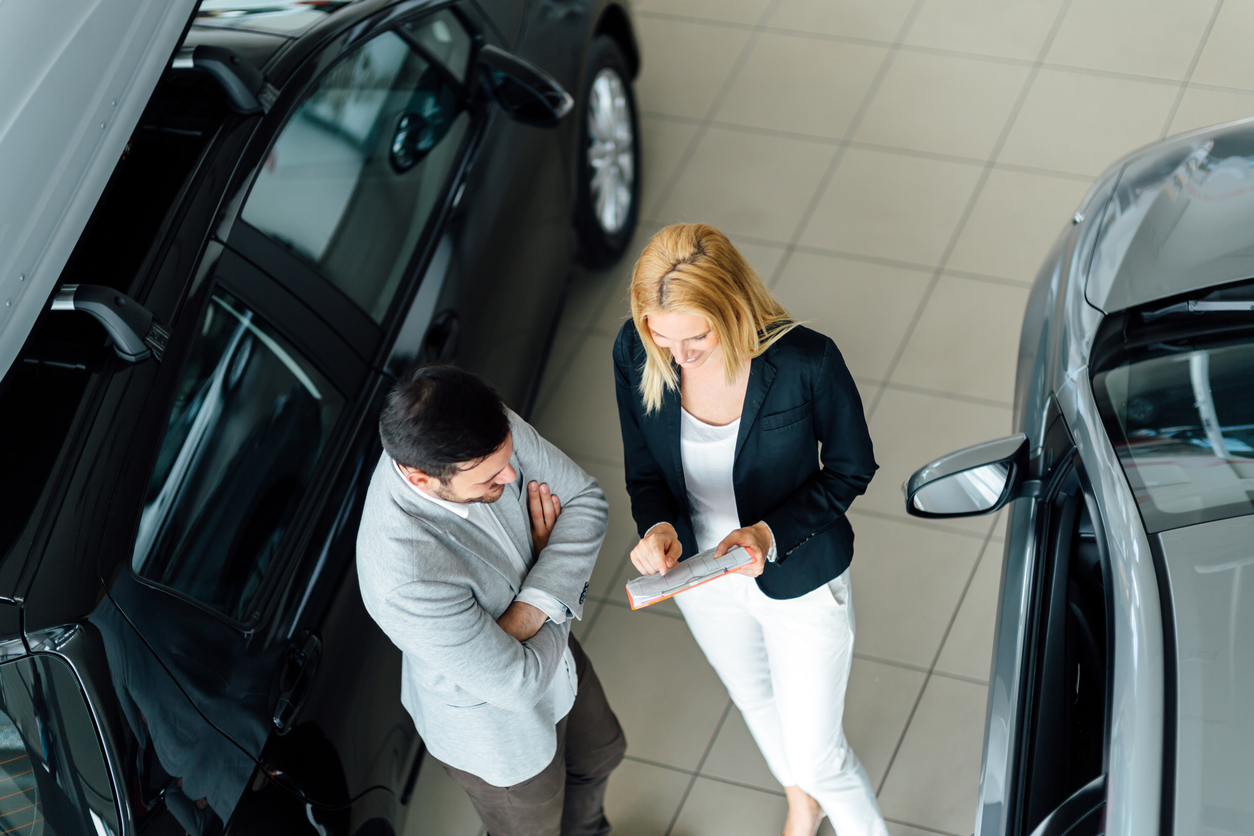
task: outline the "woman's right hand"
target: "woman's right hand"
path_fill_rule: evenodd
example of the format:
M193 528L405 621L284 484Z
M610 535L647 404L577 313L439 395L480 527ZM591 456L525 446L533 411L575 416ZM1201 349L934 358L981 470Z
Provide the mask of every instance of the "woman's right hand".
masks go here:
M682 554L682 546L675 529L670 523L660 523L649 530L632 550L630 556L632 563L641 574L648 575L660 573L664 575L671 569L676 567Z

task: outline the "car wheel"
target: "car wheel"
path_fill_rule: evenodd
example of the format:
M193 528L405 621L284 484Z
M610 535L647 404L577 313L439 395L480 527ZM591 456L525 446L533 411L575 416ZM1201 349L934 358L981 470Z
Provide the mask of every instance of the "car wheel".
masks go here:
M602 35L595 38L591 46L586 84L582 102L578 195L576 221L580 242L581 260L589 267L604 267L616 261L628 247L638 219L640 156L637 111L627 63L620 46L609 36Z

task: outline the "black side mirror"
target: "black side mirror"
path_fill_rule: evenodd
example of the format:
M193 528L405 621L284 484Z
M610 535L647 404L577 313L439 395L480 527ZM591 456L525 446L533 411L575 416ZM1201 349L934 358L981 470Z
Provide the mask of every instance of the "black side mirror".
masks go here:
M908 515L926 518L972 516L993 512L1023 493L1027 462L1028 440L1025 434L1015 435L966 448L941 458L915 472L902 486Z
M491 45L484 45L479 52L476 60L484 72L487 88L498 105L514 120L534 126L548 128L555 127L573 109L574 99L557 81L538 67L512 54Z

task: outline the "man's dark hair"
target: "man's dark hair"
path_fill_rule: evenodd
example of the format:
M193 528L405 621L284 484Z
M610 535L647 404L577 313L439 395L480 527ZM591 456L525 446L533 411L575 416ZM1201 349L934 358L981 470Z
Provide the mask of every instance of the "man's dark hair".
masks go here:
M444 482L467 465L476 463L499 449L509 436L510 428L505 407L497 393L477 376L450 365L435 364L417 367L405 375L392 390L380 418L380 434L383 447L398 464L417 469Z

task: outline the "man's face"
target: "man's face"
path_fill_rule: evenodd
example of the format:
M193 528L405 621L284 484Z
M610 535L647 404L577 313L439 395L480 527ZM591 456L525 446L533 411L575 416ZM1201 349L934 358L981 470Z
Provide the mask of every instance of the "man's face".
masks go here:
M414 468L401 467L407 479L422 490L443 500L462 504L496 502L503 494L504 486L517 480L519 474L508 464L512 453L512 434L496 451L476 463L464 464L445 483Z

